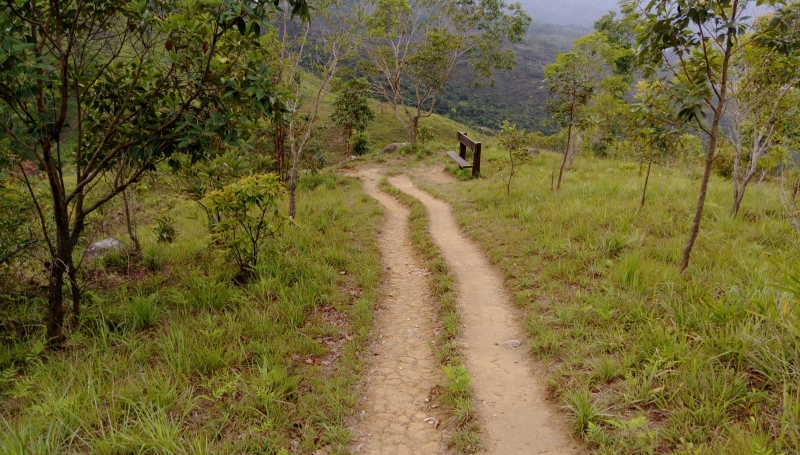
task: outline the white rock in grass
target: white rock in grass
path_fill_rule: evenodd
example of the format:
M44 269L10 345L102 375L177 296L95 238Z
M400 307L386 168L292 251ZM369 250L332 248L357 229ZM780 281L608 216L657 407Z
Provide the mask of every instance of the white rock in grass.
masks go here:
M125 248L126 246L124 243L114 238L109 238L96 242L89 246L86 250L86 256L90 256L107 251L112 250Z

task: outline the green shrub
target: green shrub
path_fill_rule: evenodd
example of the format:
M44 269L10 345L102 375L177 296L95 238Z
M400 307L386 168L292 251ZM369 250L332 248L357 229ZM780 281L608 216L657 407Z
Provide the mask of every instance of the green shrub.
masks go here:
M12 259L32 245L35 240L34 227L29 204L22 190L9 183L0 182L0 264L9 263Z
M246 177L209 194L203 201L218 222L212 228L212 242L223 246L238 265L240 274L236 279L246 281L252 274L257 265L261 248L284 227L286 217L279 213L279 203L285 191L276 174L265 174Z
M156 218L156 224L153 229L159 243L173 243L177 236L177 230L175 226L175 220L167 214Z
M353 154L357 156L361 156L369 153L370 149L370 137L368 132L364 131L354 131L350 139L350 143Z

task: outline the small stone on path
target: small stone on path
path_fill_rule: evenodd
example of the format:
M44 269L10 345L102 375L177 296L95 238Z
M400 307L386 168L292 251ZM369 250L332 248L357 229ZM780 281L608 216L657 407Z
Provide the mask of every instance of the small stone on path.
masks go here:
M500 346L508 349L512 349L521 346L521 342L518 340L510 340L497 344Z

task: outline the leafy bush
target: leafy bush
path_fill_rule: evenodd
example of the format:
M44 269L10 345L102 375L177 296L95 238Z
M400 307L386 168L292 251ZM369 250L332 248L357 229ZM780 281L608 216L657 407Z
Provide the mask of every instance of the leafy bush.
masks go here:
M226 185L232 184L245 176L266 173L273 169L274 163L271 158L257 154L246 154L233 150L227 150L226 152L218 155L212 159L194 162L191 156L179 154L172 157L169 162L172 169L176 184L175 190L200 206L207 215L208 226L209 231L219 220L213 216L212 209L204 203L204 199L210 192L220 190Z
M433 132L427 125L423 125L419 127L417 133L417 137L418 141L424 145L428 144L433 138Z
M0 264L9 263L13 258L33 244L35 240L30 208L23 193L12 185L0 182Z
M159 243L173 243L178 234L175 226L175 220L171 217L167 215L157 217L156 224L153 229Z
M212 228L212 242L224 246L240 268L239 280L247 279L258 264L259 253L264 244L281 230L287 218L279 214L279 203L285 191L276 174L267 174L246 177L209 194L203 199L203 203L218 222Z
M350 144L352 149L352 153L357 156L365 155L369 152L370 148L370 137L368 132L361 130L363 131L354 131L350 139Z

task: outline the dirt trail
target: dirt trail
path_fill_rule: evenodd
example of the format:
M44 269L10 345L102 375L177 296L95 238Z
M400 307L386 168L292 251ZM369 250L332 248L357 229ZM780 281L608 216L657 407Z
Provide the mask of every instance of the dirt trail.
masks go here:
M537 372L540 367L530 359L527 352L523 327L503 286L503 279L472 240L462 235L449 205L414 186L407 176L389 178L393 185L423 202L431 216L431 232L456 277L459 295L458 306L462 320L467 368L472 376L476 398L480 404L479 411L488 454L568 454L577 453L564 420L555 407L546 401L545 385ZM496 345L509 340L519 340L523 343L519 348L509 349Z
M395 454L399 455L436 454L442 449L441 431L424 420L435 416L435 410L426 410L429 391L435 385L442 382L441 373L429 343L435 339L435 305L428 288L428 273L416 259L410 244L408 225L409 210L377 188L381 174L375 170L360 172L365 192L384 205L386 216L379 241L383 261L388 277L385 287L382 309L378 312L376 324L377 339L370 348L373 355L367 370L365 394L356 404L358 419L354 429L354 441L351 448L355 454Z

